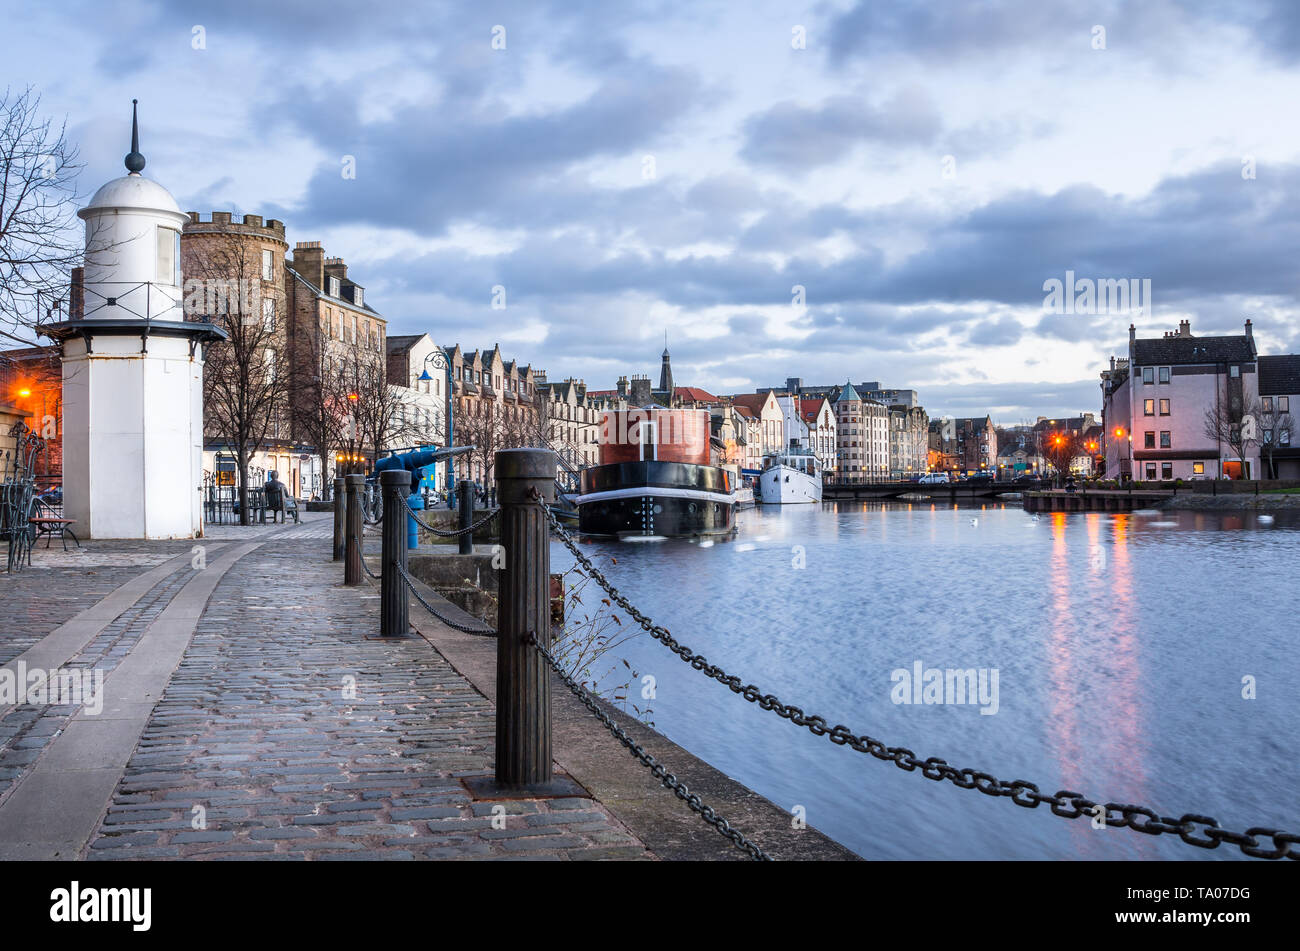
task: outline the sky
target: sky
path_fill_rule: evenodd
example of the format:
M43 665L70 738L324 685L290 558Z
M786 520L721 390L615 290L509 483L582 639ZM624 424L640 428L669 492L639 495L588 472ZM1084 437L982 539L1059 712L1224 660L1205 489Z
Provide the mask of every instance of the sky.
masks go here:
M1249 316L1262 353L1300 352L1296 309L1300 182L1300 2L961 0L779 3L651 2L365 3L235 0L208 3L0 0L10 34L0 78L12 91L34 85L45 113L65 122L85 166L79 185L86 196L124 170L132 98L139 98L144 173L167 186L185 211L249 213L285 220L289 242L318 240L347 266L393 334L428 332L439 344L489 349L601 390L631 372L656 376L666 333L677 384L742 393L797 377L812 385L867 380L916 389L930 416L991 414L1000 424L1100 410L1099 371L1127 351L1128 326L1155 337L1188 319L1195 334L1238 333ZM1049 280L1150 280L1150 301L1065 314L1045 305Z

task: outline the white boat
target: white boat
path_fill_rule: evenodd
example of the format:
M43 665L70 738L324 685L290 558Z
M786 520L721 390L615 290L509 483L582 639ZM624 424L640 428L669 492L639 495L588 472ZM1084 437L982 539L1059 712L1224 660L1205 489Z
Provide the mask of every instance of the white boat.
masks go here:
M759 496L763 504L818 503L822 500L822 475L820 463L816 455L806 450L793 449L768 456L759 478Z
M733 496L736 505L741 506L754 506L755 500L753 488L747 485L737 486Z

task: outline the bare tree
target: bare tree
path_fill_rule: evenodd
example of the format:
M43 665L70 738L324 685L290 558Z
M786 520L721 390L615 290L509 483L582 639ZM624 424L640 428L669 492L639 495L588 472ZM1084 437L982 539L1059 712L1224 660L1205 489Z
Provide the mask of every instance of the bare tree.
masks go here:
M1043 434L1042 455L1052 467L1059 481L1069 474L1072 463L1082 452L1080 433L1067 429Z
M362 340L351 344L341 357L343 378L348 400L352 406L355 419L356 442L372 461L377 460L383 452L391 448L404 448L422 437L423 429L409 411L407 404L399 387L390 383L387 376L386 355L375 349L376 343L371 340Z
M1204 412L1203 433L1206 438L1228 446L1230 450L1242 464L1242 478L1246 476L1246 450L1257 442L1258 436L1251 414L1252 407L1243 400L1225 399Z
M75 216L79 199L74 183L81 169L76 149L66 141L66 123L57 125L39 115L40 96L30 86L18 93L8 89L0 97L0 320L11 330L32 328L41 321L42 304L51 306L66 295L68 271L81 263L84 239Z
M1277 474L1275 454L1278 449L1289 448L1294 431L1294 421L1289 412L1278 410L1277 397L1271 397L1265 403L1263 399L1253 402L1251 415L1254 420L1262 464L1265 468L1265 477L1276 479Z
M294 341L293 367L290 386L293 396L290 406L291 427L296 438L315 448L321 460L323 469L327 469L329 459L343 452L353 411L345 385L342 363L332 354L319 327L298 332ZM342 473L343 467L338 465L335 472Z
M248 471L253 455L266 448L271 441L290 436L288 404L290 369L282 317L275 309L263 310L264 292L273 293L273 286L262 287L260 247L234 233L206 232L191 235L185 249L185 310L188 318L206 320L225 330L229 339L208 346L205 353L204 382L205 427L211 436L221 439L235 454L239 480L240 524L249 524Z

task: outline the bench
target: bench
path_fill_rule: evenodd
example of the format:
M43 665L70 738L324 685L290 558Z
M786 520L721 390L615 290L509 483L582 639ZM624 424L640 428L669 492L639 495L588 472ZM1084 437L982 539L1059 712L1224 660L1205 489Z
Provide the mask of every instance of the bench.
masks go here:
M300 523L300 509L298 501L295 497L284 495L283 509L286 515L286 523L291 515L293 523ZM268 513L271 513L273 523L275 520L274 512L278 511L271 506L264 503L260 507L260 516L259 521L264 524Z
M48 550L51 538L57 535L61 538L63 550L67 551L66 540L70 536L79 549L79 541L71 528L76 520L62 517L54 514L53 509L39 499L36 499L35 514L28 519L29 524L34 527L36 540L43 535L47 540L46 546Z

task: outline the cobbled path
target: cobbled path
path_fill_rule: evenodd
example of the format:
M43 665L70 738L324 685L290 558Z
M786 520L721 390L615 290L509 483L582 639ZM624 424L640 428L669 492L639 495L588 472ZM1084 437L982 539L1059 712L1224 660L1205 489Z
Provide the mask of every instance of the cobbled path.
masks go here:
M146 858L311 860L350 859L651 859L641 842L590 798L474 802L461 779L492 772L494 709L424 640L377 641L378 589L341 587L341 567L328 560L330 531L315 525L276 533L233 566L217 587L178 669L154 711L84 857L93 860ZM129 647L132 634L168 596L168 584L190 573L185 571L160 585L136 606L141 613L114 635L111 627L89 647L104 664ZM57 715L49 708L35 722Z

